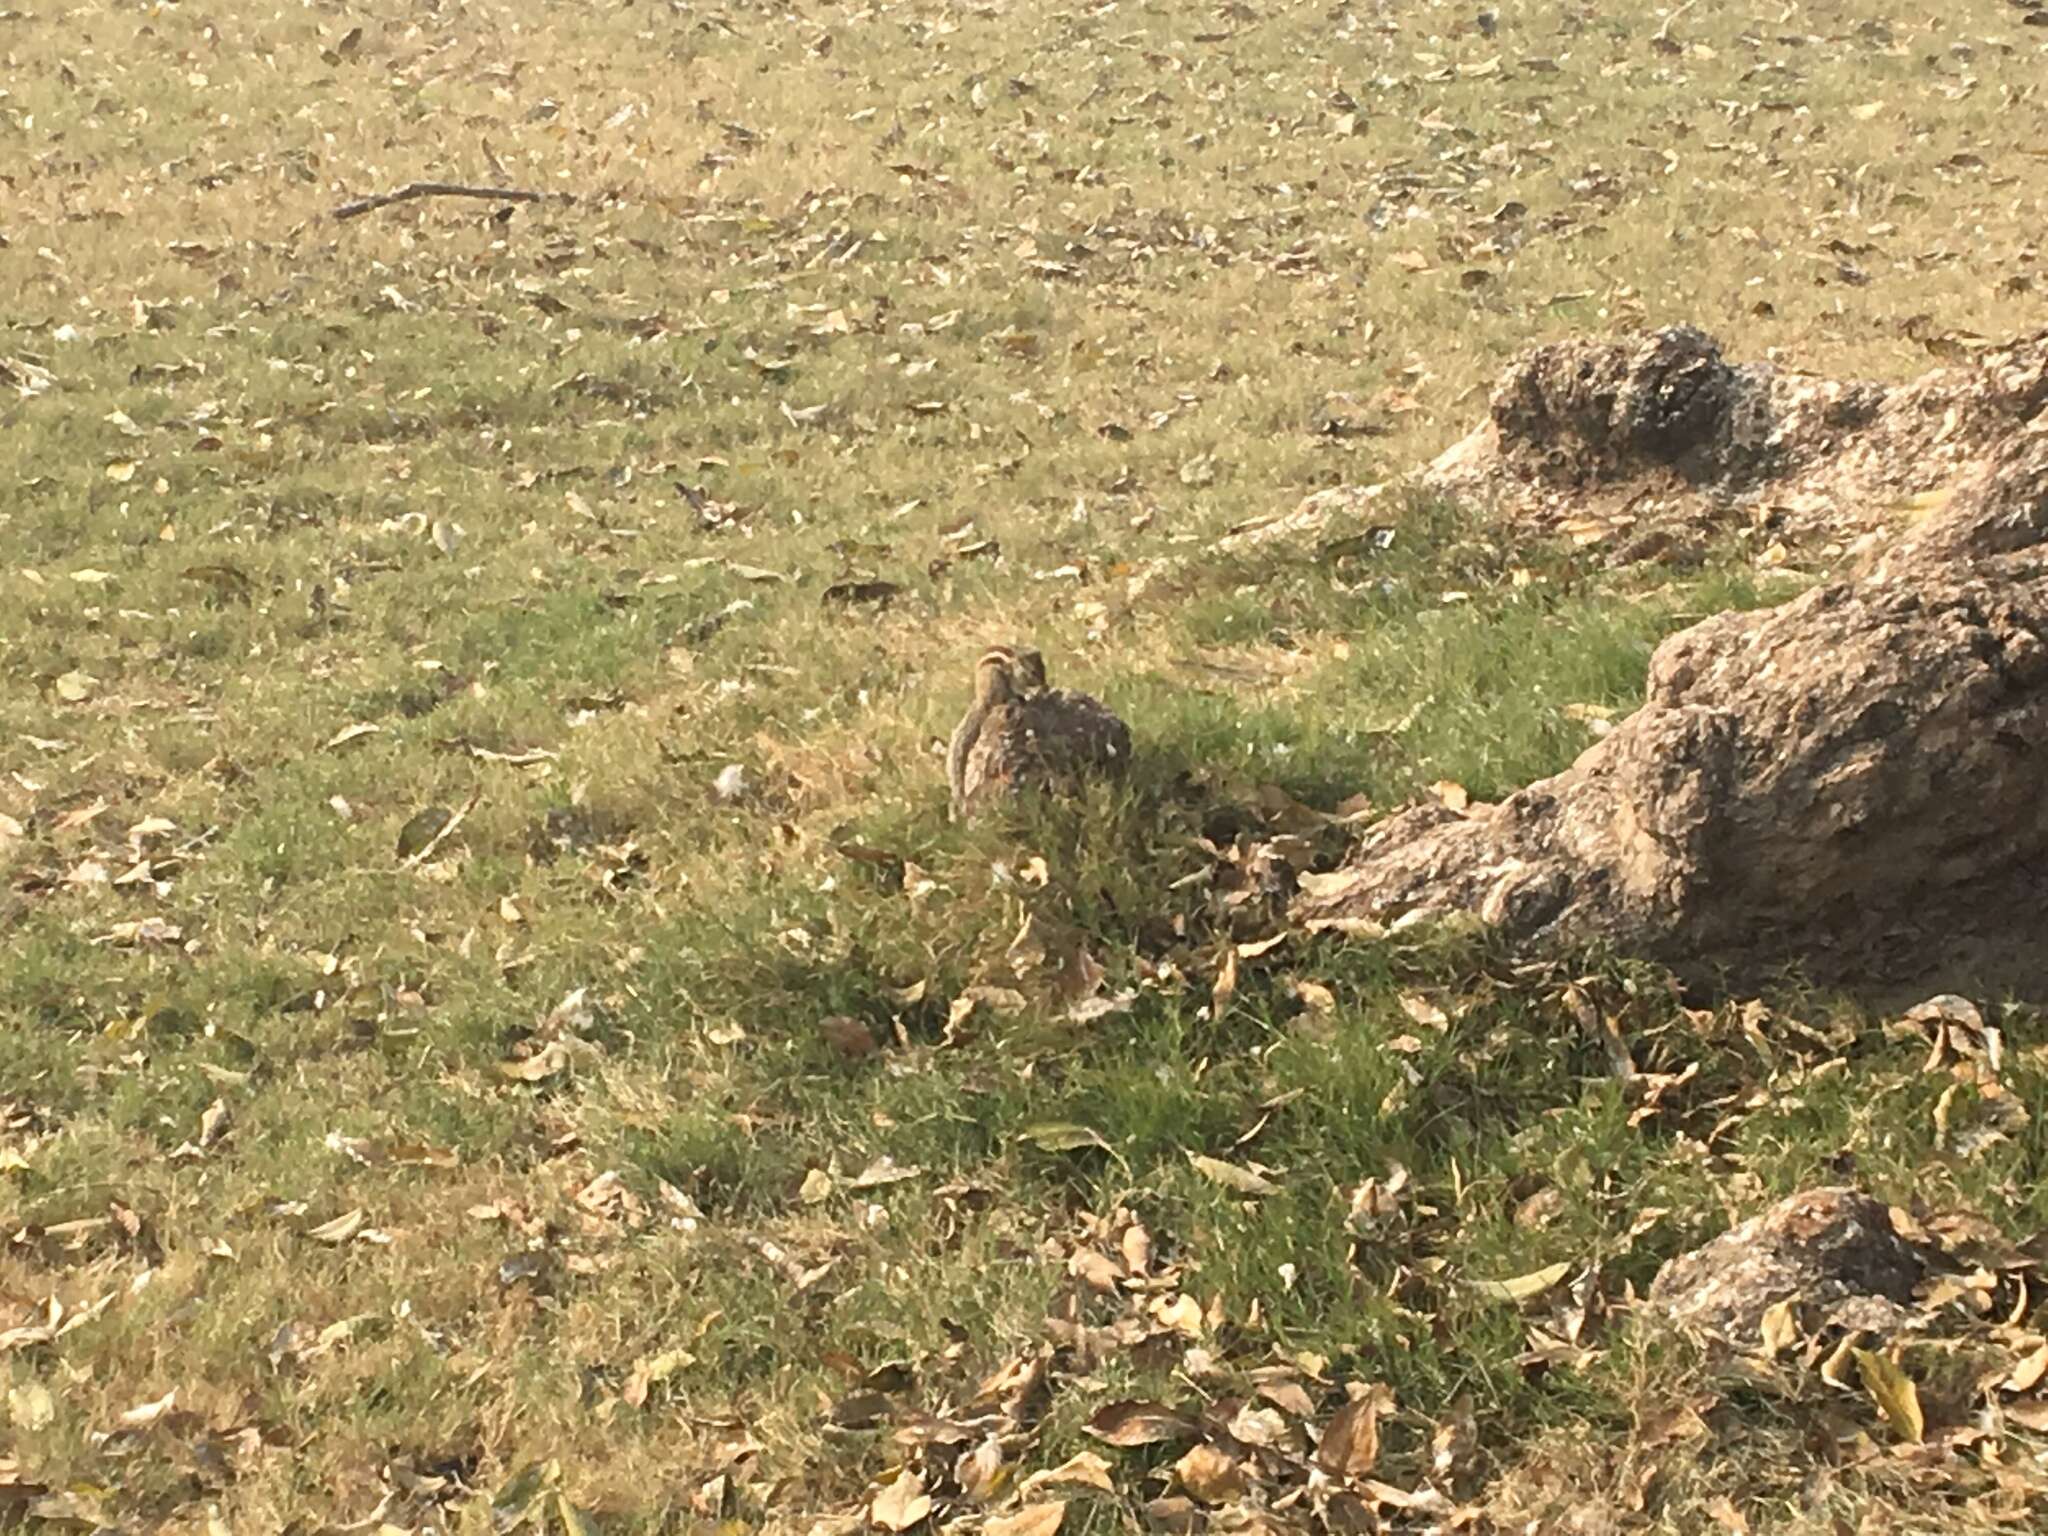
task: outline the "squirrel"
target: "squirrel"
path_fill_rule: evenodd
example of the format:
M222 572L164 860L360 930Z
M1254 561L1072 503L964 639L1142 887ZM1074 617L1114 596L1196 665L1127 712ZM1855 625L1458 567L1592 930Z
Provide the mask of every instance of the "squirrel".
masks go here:
M1071 788L1084 775L1121 772L1131 757L1129 728L1098 700L1087 694L1048 687L1044 657L1036 649L1001 644L984 651L975 668L975 698L950 739L947 760L952 819L963 820L994 792L1010 792L1024 787Z
M1031 676L1034 665L1039 687L1043 687L1044 663L1035 651L1022 653L1032 659L1025 663L1017 650L1008 646L995 646L984 652L976 664L974 699L953 732L949 744L947 760L952 819L959 820L965 809L964 776L967 757L992 711L1021 697L1018 672Z

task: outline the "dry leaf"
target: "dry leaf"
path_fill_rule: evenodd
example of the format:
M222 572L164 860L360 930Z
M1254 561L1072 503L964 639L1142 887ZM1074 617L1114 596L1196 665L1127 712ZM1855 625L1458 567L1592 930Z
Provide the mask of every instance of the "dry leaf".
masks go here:
M1226 1010L1237 989L1238 963L1237 952L1235 946L1227 946L1224 951L1213 987L1211 1003L1211 1018L1220 1018Z
M1569 1261L1562 1261L1531 1273L1505 1280L1469 1280L1467 1285L1479 1295L1501 1300L1522 1301L1541 1293L1565 1277L1571 1267Z
M1399 997L1399 1004L1405 1014L1416 1023L1439 1031L1447 1030L1450 1021L1444 1011L1420 994L1404 993Z
M1057 1484L1073 1484L1093 1488L1103 1492L1112 1492L1114 1487L1110 1474L1110 1466L1106 1459L1091 1451L1080 1451L1057 1467L1040 1471L1025 1478L1019 1486L1020 1495L1028 1497L1041 1487Z
M1434 1428L1431 1443L1431 1467L1437 1478L1449 1477L1461 1471L1469 1464L1478 1444L1478 1433L1472 1399L1469 1393L1461 1393L1453 1402L1448 1416Z
M1090 1418L1084 1428L1091 1435L1120 1449L1185 1439L1193 1435L1195 1423L1157 1402L1122 1401L1105 1406Z
M1219 1504L1235 1500L1246 1491L1247 1481L1243 1465L1238 1459L1210 1445L1199 1444L1189 1450L1175 1464L1175 1472L1184 1487L1196 1498L1206 1503Z
M540 1051L524 1059L498 1062L498 1071L507 1078L525 1082L538 1082L557 1074L565 1068L568 1062L568 1049L561 1040L550 1040Z
M358 1207L328 1222L309 1230L306 1235L319 1242L330 1244L340 1244L348 1241L362 1228L365 1220L365 1211Z
M990 1518L983 1527L984 1536L1055 1536L1063 1522L1066 1503L1061 1501L1026 1506L1010 1514Z
M127 1427L144 1427L154 1422L174 1406L177 1394L176 1389L172 1390L156 1401L143 1403L123 1412L119 1417L120 1424Z
M382 727L369 723L357 723L343 728L323 744L324 749L337 749L376 734L381 734Z
M1018 1138L1047 1151L1066 1151L1084 1148L1111 1150L1108 1142L1096 1131L1084 1125L1062 1122L1049 1122L1025 1127L1016 1134Z
M821 1020L818 1027L821 1035L838 1055L849 1061L861 1059L874 1053L878 1048L877 1042L866 1024L859 1019L846 1015L832 1015Z
M1334 1476L1350 1478L1367 1475L1376 1464L1379 1453L1379 1413L1392 1405L1392 1392L1383 1385L1376 1384L1343 1405L1326 1426L1318 1444L1317 1459L1320 1465Z
M870 1506L869 1515L875 1523L893 1531L903 1531L917 1524L930 1514L933 1506L931 1498L925 1493L923 1481L915 1472L905 1469L875 1496Z
M652 1384L660 1382L678 1370L694 1362L695 1357L688 1351L678 1348L665 1351L653 1357L635 1361L621 1395L629 1405L636 1408L644 1406Z
M1189 1153L1189 1159L1194 1168L1207 1179L1240 1193L1255 1196L1275 1195L1281 1192L1280 1187L1251 1169L1204 1155Z
M1919 1444L1924 1436L1924 1418L1914 1384L1898 1364L1887 1356L1873 1351L1857 1348L1853 1353L1864 1388L1900 1439Z
M1801 1334L1794 1299L1787 1298L1767 1308L1761 1316L1759 1325L1764 1353L1773 1359L1798 1344Z

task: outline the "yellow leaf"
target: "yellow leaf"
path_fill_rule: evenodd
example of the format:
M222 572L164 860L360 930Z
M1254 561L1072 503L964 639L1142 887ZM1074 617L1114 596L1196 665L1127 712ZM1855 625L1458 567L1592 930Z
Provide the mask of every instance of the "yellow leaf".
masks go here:
M1570 1269L1570 1261L1562 1261L1533 1272L1505 1280L1472 1280L1467 1283L1478 1294L1499 1300L1522 1301L1539 1294L1562 1279Z
M1855 1349L1853 1353L1864 1388L1897 1435L1912 1443L1921 1443L1924 1433L1924 1418L1914 1384L1898 1364L1887 1356L1869 1350Z
M1767 1308L1760 1319L1760 1329L1764 1353L1774 1359L1798 1343L1801 1332L1793 1299L1787 1298Z

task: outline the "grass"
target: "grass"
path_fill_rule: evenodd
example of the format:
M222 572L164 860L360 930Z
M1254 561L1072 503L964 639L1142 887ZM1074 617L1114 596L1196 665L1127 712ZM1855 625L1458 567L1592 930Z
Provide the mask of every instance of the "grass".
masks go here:
M33 7L3 22L0 359L19 386L0 409L0 934L0 1370L8 1395L0 1516L139 1530L505 1529L524 1509L565 1529L795 1528L862 1508L918 1423L1055 1342L1043 1414L1005 1421L1006 1488L1097 1444L1083 1424L1120 1397L1215 1405L1287 1371L1326 1418L1350 1381L1392 1389L1376 1478L1408 1489L1433 1476L1502 1527L1693 1530L1987 1529L2033 1496L2036 1451L2015 1428L2000 1472L1890 1454L1874 1406L1813 1376L1729 1385L1625 1318L1660 1262L1780 1193L1845 1172L1898 1203L1975 1213L2018 1242L2043 1228L2041 1121L1960 1153L1923 1042L1828 996L1771 999L1832 1043L1741 1027L1741 999L1690 1011L1649 971L1594 956L1580 974L1652 1071L1697 1073L1648 1106L1612 1078L1549 969L1452 937L1285 943L1247 865L1298 802L1395 806L1446 779L1491 798L1563 765L1592 740L1581 706L1626 711L1657 639L1704 614L1796 591L1731 542L1701 569L1617 572L1408 492L1399 477L1479 419L1487 380L1518 347L1572 331L1691 319L1741 354L1895 377L1925 366L1903 324L2001 334L2038 290L2044 33L1992 0L1910 19L1852 0L1783 12L1605 13L1543 0L1497 19L1429 5L713 7L476 3L461 8ZM1021 633L1131 720L1142 760L1124 791L974 829L948 825L939 756L981 644ZM1226 554L1215 538L1333 484L1388 485L1335 533L1392 530L1340 559L1286 543ZM1123 1530L1174 1483L1175 1449L1113 1451L1113 1489L1074 1502L1066 1530ZM563 196L533 207L426 200L337 224L332 205L417 178L499 179ZM1115 1296L1075 1279L1137 1223L1153 1261ZM1945 1430L1976 1410L1936 1391L1958 1343L1908 1353ZM1557 1263L1573 1278L1522 1308L1470 1289ZM1382 434L1331 439L1311 424L1331 391L1361 400ZM1279 1193L1253 1198L1205 1178L1189 1154L1263 1168ZM1477 1448L1432 1474L1431 1436L1472 1401ZM1123 1009L1077 1024L1066 983L1093 964ZM2014 1015L2008 1091L2038 1105L2042 1066ZM427 807L467 814L425 859L396 850ZM822 600L843 579L896 582L887 607ZM834 1422L880 1379L879 1428ZM711 788L730 763L754 786L738 804ZM1701 1434L1658 1438L1683 1403Z

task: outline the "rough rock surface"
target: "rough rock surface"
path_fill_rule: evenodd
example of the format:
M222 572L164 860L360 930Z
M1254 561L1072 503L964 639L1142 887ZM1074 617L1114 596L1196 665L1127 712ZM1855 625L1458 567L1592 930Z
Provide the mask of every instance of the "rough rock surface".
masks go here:
M965 759L962 777L964 811L971 816L1026 787L1069 793L1086 777L1119 774L1131 760L1131 736L1125 723L1097 699L1087 694L1064 689L1046 689L1000 704L990 711Z
M1780 1301L1796 1301L1809 1328L1832 1324L1882 1333L1896 1330L1908 1317L1904 1310L1925 1270L1925 1260L1895 1233L1886 1205L1854 1189L1824 1186L1791 1196L1697 1249L1669 1261L1658 1274L1647 1297L1651 1308L1683 1327L1754 1348L1760 1341L1763 1315Z
M1772 611L1721 614L1670 638L1654 653L1644 705L1565 771L1492 806L1412 808L1374 827L1344 870L1304 878L1296 915L1315 928L1424 910L1475 912L1516 941L1604 941L1669 960L1683 975L1751 982L1789 962L1817 980L1878 991L1930 979L1964 990L2006 986L2048 996L2048 955L2040 914L2048 897L2048 430L2018 429L1864 573L1820 587ZM1684 404L1640 408L1631 419L1691 420Z
M1493 391L1489 419L1427 467L1423 483L1447 494L1484 500L1530 525L1610 548L1618 560L1656 553L1718 524L1746 523L1771 537L1814 538L1845 545L1886 526L1899 503L1943 485L1962 467L2042 413L2048 402L2048 330L1896 386L1818 378L1763 363L1729 364L1711 336L1682 325L1620 341L1576 339L1537 346L1510 364Z

